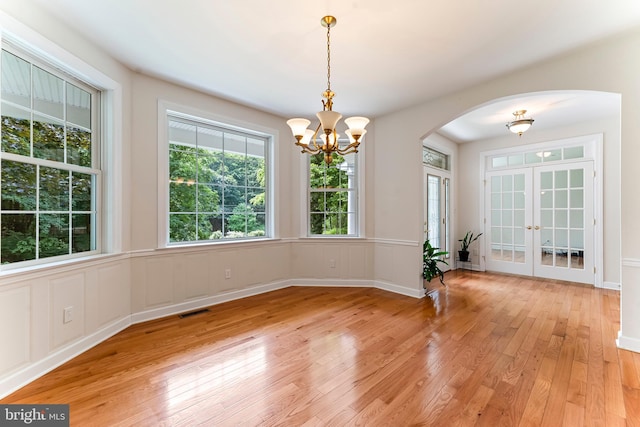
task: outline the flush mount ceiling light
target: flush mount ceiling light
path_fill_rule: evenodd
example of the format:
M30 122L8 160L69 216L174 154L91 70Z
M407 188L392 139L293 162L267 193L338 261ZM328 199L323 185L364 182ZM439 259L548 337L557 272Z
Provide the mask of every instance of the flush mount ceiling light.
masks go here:
M336 125L342 117L340 113L333 111L333 98L336 94L331 90L330 77L330 28L336 25L337 19L332 16L326 16L321 19L321 25L327 28L327 88L322 94L323 110L316 114L320 122L314 131L306 128L312 123L305 118L294 118L287 121L296 140L294 144L302 148L302 153L307 153L314 155L324 151L325 164L330 164L333 159L332 155L334 152L341 155L356 153L362 137L366 132L365 128L369 121L367 117L351 117L344 120L348 128L345 132L349 138L350 143L342 149L339 145L339 135L336 131Z
M520 136L526 131L530 128L534 120L529 118L523 118L527 110L518 110L512 113L516 119L506 124L506 126L510 131L519 135Z

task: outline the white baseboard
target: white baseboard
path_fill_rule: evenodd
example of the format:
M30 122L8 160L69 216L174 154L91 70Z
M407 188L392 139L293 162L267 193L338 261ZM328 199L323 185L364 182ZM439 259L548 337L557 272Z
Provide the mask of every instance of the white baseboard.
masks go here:
M618 337L616 341L618 348L635 352L640 354L640 339L626 337L622 335L621 331L618 332Z
M321 287L368 287L375 288L415 298L423 298L425 293L423 289L412 289L387 282L381 281L362 280L342 279L297 279L292 281L294 286Z
M0 398L7 396L22 387L56 368L128 327L131 323L129 315L105 326L99 330L52 353L46 357L17 371L0 381Z
M260 294L284 288L291 286L291 281L286 280L263 285L261 285L239 290L227 292L208 297L190 301L135 313L131 314L131 323L135 324L168 316L182 313L198 309Z
M602 288L605 289L615 290L619 291L621 288L621 287L620 283L614 282L610 282L604 281L602 285Z

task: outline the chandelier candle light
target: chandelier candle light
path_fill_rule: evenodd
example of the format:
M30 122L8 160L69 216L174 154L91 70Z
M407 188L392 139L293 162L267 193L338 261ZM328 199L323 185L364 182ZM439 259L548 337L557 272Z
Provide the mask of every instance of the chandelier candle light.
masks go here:
M339 148L339 135L336 131L336 125L342 117L340 113L333 111L333 98L335 94L331 89L330 78L330 28L336 25L337 19L332 16L324 16L321 21L322 26L327 27L327 88L322 94L323 110L316 114L320 122L315 131L308 128L311 122L303 118L294 118L287 121L296 140L295 145L303 148L301 152L313 155L323 152L326 164L330 164L333 159L332 155L334 152L341 155L356 153L362 137L366 132L365 126L370 122L367 117L351 117L344 120L348 128L345 132L349 138L350 143L344 148Z
M506 126L510 131L519 135L520 136L526 131L528 130L534 121L535 120L528 118L523 117L525 116L527 110L518 110L512 113L516 119L506 124Z

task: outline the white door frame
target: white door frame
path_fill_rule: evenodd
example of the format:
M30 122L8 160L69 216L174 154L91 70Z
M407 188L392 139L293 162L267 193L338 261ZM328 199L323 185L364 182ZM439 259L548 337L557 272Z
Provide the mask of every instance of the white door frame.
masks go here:
M499 168L492 168L491 159L501 155L512 155L525 152L544 150L543 151L580 145L584 147L584 157L574 160L578 163L587 160L593 160L594 170L594 212L595 222L593 255L595 259L594 265L596 270L594 283L595 287L602 288L604 284L603 279L603 268L604 262L603 249L604 245L603 226L603 134L595 134L511 147L481 152L479 158L480 165L479 170L480 174L479 179L480 184L478 189L479 211L479 229L484 230L486 221L485 196L485 190L484 185L486 173ZM480 270L486 270L486 245L480 245ZM573 162L569 159L566 163Z

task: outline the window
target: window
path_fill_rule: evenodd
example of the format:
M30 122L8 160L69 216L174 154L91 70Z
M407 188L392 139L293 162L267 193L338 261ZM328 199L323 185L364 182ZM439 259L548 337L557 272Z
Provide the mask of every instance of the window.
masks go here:
M7 45L1 52L0 108L1 114L0 190L1 200L0 212L1 240L0 258L3 265L22 266L81 256L97 251L98 246L97 225L98 219L96 194L100 184L101 174L99 167L98 133L95 126L99 93L95 89L36 60Z
M357 154L353 153L342 156L333 153L333 162L327 166L324 160L324 153L309 156L309 192L308 196L309 204L309 236L327 235L358 236L358 215ZM339 143L347 145L349 141Z
M433 149L428 147L423 146L423 163L430 166L440 169L446 170L450 170L450 165L449 156Z
M168 120L169 179L168 188L169 228L168 232L169 244L192 242L246 239L270 236L271 232L268 226L268 201L266 161L269 137L223 127L205 120L169 115Z

